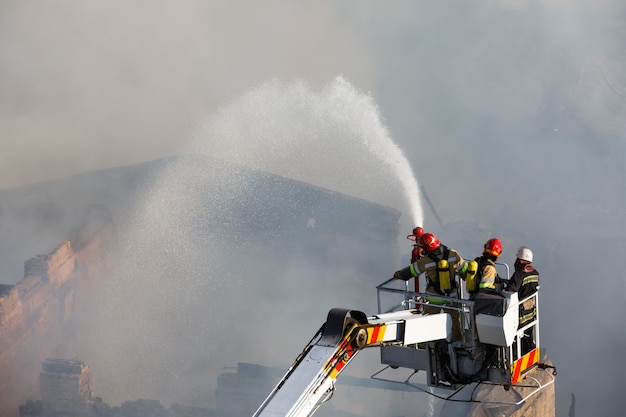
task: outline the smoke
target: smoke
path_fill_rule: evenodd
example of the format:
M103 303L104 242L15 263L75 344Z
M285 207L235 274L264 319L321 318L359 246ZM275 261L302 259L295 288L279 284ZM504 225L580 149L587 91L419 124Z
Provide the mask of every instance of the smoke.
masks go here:
M623 166L626 155L624 95L624 5L620 0L582 1L547 0L401 1L391 5L365 1L357 5L326 1L305 4L288 2L188 1L165 4L139 0L129 2L65 1L31 3L7 0L0 7L0 186L11 187L99 168L130 164L179 153L192 143L197 121L212 113L221 117L206 122L209 129L227 126L226 117L263 117L266 103L249 100L259 90L294 100L300 91L320 91L309 98L323 102L342 84L328 83L340 74L361 93L343 96L343 103L370 111L373 119L362 122L371 129L377 120L407 158L446 226L440 228L429 210L424 213L424 227L440 234L444 242L461 242L464 257L477 256L486 235L499 235L505 243L503 258L511 263L515 248L523 243L533 248L541 275L542 341L560 371L556 386L558 415L564 415L574 392L579 415L607 414L624 408L613 359L626 345L615 306L624 305L626 280L619 264L625 243L624 221L626 201ZM3 232L28 230L26 213L17 209L2 221ZM329 182L324 169L315 174L314 165L327 168L327 155L305 166L308 176ZM366 190L357 190L337 173L337 187L370 198ZM219 107L238 97L241 113ZM277 114L293 117L288 101ZM468 222L480 226L480 232L462 227ZM37 235L24 248L42 244ZM31 251L10 257L27 260ZM54 243L59 230L45 234ZM293 109L316 109L312 102ZM260 163L251 157L241 163ZM282 80L307 80L301 84Z
M0 161L2 186L11 186L80 172L98 167L120 165L148 160L178 152L196 121L236 95L273 77L296 77L323 84L343 71L369 73L370 59L338 15L329 12L333 4L298 5L276 0L259 5L241 1L215 1L188 0L178 4L157 4L144 0L121 2L85 1L38 2L36 6L10 0L3 2L0 12L0 78L3 84L0 99L0 132L5 148ZM20 161L28 161L30 169L24 170ZM342 61L349 65L336 65Z

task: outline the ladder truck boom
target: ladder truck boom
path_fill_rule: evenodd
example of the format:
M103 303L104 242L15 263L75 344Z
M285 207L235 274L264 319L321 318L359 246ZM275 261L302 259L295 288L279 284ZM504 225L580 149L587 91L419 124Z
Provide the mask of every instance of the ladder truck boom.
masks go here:
M405 288L397 288L397 280L391 279L378 286L378 314L369 317L361 311L341 308L330 309L326 320L253 415L253 417L309 417L332 396L337 378L361 349L378 346L381 356L381 363L392 369L403 368L414 372L425 371L427 388L442 388L453 392L446 400L459 393L464 386L476 383L488 383L503 386L506 390L524 380L538 369L553 369L552 375L557 375L554 367L540 363L538 302L536 293L523 300L518 300L517 293L478 294L471 300L438 296L442 313L426 315L420 305L429 303L430 294L410 291L404 280ZM533 298L536 309L535 317L529 324L519 325L519 305ZM532 377L537 386L522 385L532 390L516 402L506 403L518 405L555 381L552 376L545 384ZM459 317L463 331L462 340L452 340L452 316ZM382 309L381 298L388 296L398 299L390 308ZM408 378L403 381L390 381L408 384ZM528 334L532 334L532 340L528 340ZM453 309L459 314L450 314Z
M254 417L303 417L312 415L319 405L323 404L333 392L337 377L360 350L368 346L387 344L406 345L447 338L451 331L450 316L446 314L436 315L422 315L413 310L406 310L378 315L368 318L360 311L336 308L330 311L326 322L299 356L254 415Z

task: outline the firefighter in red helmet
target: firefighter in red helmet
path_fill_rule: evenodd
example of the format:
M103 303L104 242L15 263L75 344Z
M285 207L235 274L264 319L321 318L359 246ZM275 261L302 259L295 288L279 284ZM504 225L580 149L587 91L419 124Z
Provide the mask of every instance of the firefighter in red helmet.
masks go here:
M419 227L415 227L410 235L407 235L407 239L414 242L412 251L411 256L411 263L415 262L422 256L423 252L419 245L419 239L424 233L424 228L417 226Z
M408 266L394 273L394 278L406 281L423 273L426 278L426 293L433 294L433 297L427 297L428 304L423 305L423 309L426 314L436 314L441 312L442 308L452 316L452 341L462 340L462 336L459 310L446 309L446 306L459 307L445 298L438 298L437 295L452 298L459 298L459 287L455 279L457 275L463 278L467 269L467 264L458 252L443 245L433 233L423 233L418 240L418 245L423 251L423 256Z
M480 292L481 290L488 291L490 290L495 291L502 289L502 280L498 275L496 270L495 263L502 252L502 244L498 238L492 238L487 240L483 247L483 252L481 256L475 259L478 264L478 270L476 279L479 283L478 287Z
M419 239L425 232L423 228L418 226L413 229L411 234L407 235L407 239L413 242L413 248L411 252L411 258L410 263L418 262L416 261L423 256L423 251L419 244ZM414 288L415 292L420 292L420 284L419 277L416 277L414 281ZM421 309L420 305L415 306L419 309Z

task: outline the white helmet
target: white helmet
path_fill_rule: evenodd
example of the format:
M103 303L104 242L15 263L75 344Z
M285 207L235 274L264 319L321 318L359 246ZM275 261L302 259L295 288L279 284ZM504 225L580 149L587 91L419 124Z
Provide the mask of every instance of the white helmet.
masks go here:
M533 258L533 254L531 250L527 247L526 246L522 246L520 247L519 247L516 253L516 257L519 259L524 260L530 262L532 262Z

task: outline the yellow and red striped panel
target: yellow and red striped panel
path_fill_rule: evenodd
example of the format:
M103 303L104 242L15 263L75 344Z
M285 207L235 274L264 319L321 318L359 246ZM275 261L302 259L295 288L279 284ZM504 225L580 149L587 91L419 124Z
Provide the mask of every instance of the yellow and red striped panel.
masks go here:
M532 372L536 369L539 359L540 355L538 347L534 349L517 360L511 365L511 384L515 384Z
M350 338L352 333L350 333L342 340L337 350L331 359L326 363L325 369L334 364L334 365L329 374L332 379L336 379L337 375L341 372L350 359L356 352L350 343ZM382 324L380 325L376 325L366 328L367 334L367 340L366 345L382 342L385 333L386 325Z
M339 345L333 356L327 363L324 368L326 369L330 366L333 366L329 373L329 375L332 379L336 379L337 375L339 374L350 359L356 352L350 343L350 333L344 337L344 338Z
M368 336L367 345L378 343L382 341L385 334L386 329L387 325L385 324L381 324L379 325L375 325L371 327L366 328Z

